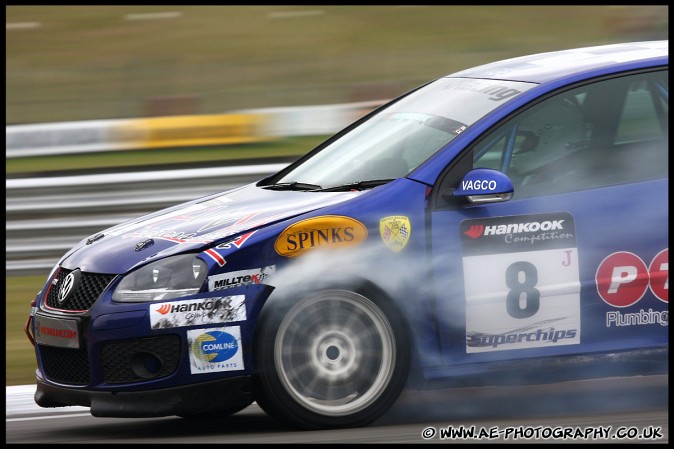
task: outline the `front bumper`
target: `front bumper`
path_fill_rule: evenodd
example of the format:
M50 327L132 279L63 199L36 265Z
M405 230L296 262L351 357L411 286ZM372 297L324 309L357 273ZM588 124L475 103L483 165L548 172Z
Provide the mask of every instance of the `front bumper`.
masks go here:
M177 415L185 416L210 413L215 414L221 411L239 410L253 402L251 383L251 376L242 376L178 387L143 391L103 392L67 388L45 383L38 377L37 388L34 399L39 406L49 408L75 405L89 407L92 415L98 417L126 417L130 418L147 417L159 417Z
M103 417L155 417L175 415L185 416L215 413L230 414L247 406L253 399L249 386L252 373L252 339L257 315L273 288L260 284L207 292L188 299L178 299L141 304L117 304L107 300L100 300L87 313L67 315L59 311L43 310L32 311L26 327L29 338L33 337L38 364L35 402L42 407L84 406L91 408L92 415ZM234 312L229 313L234 304L238 307Z

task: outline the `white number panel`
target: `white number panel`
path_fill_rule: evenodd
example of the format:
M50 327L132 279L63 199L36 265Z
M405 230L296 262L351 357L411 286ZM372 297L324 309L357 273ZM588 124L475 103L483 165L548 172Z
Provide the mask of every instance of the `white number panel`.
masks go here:
M461 223L464 278L466 298L466 352L471 353L532 348L544 348L580 343L580 289L578 255L573 217L567 213L502 217L468 220Z

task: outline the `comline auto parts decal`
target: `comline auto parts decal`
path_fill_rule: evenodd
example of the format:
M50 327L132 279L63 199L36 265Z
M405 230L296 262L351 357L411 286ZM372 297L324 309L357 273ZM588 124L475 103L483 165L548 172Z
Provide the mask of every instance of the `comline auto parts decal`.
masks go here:
M244 370L244 364L242 354L240 326L227 326L223 327L188 330L186 335L189 349L190 369L191 374L203 374L207 373L240 370Z
M580 343L580 291L578 253L573 216L568 213L559 213L500 217L465 220L460 226L466 299L466 352L471 353L517 349L549 347Z

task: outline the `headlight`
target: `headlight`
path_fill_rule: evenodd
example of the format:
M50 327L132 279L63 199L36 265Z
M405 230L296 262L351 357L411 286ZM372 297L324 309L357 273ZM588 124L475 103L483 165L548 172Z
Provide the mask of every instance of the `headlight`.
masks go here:
M201 287L207 274L207 264L193 254L187 254L166 258L149 264L125 276L115 289L112 296L113 300L119 302L146 302L186 296L197 293Z

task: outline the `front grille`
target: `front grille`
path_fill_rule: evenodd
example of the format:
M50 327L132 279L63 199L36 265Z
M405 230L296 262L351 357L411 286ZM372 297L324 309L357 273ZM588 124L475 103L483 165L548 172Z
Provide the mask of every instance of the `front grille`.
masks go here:
M73 270L61 269L56 278L58 282L50 288L47 296L46 303L49 308L68 311L88 311L100 295L110 283L114 279L115 275L90 273L82 273L80 282L77 290L70 295L63 303L58 303L58 297L59 287L63 282L66 276Z
M163 377L172 373L176 370L180 357L180 339L175 334L155 337L116 341L105 344L102 350L102 355L104 378L107 383L123 383L134 382Z
M51 381L68 384L79 385L87 385L89 382L89 361L86 349L69 349L38 345L42 363L46 377Z

